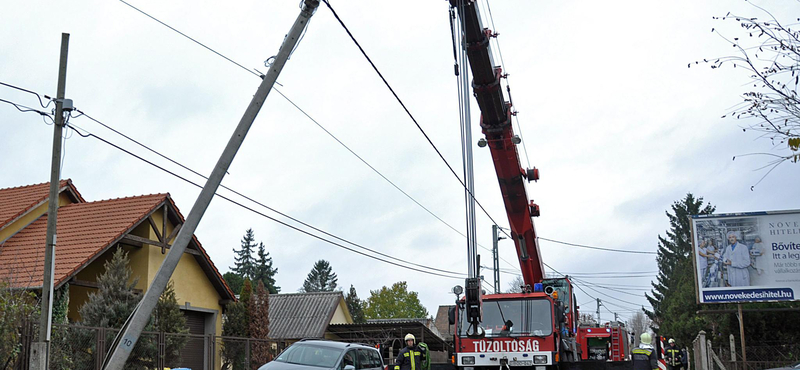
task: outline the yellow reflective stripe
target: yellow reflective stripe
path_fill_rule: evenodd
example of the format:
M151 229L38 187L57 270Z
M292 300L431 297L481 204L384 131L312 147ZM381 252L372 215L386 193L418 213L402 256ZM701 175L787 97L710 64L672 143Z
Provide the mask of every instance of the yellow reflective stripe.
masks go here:
M415 370L415 361L413 355L413 351L408 351L412 353L412 355L410 359L411 365L411 370ZM408 353L409 352L405 353L408 354Z
M409 353L407 352L405 352L404 355L404 357L409 357Z

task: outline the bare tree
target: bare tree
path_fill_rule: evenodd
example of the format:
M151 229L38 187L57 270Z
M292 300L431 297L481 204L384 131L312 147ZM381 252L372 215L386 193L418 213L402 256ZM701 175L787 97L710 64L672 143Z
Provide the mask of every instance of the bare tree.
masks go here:
M519 293L523 292L523 288L521 288L525 285L524 281L521 276L517 275L513 280L508 283L508 289L505 293Z
M763 168L770 168L762 179L781 163L788 161L796 163L800 161L800 111L798 93L800 82L800 33L779 20L766 10L750 3L767 15L764 19L732 15L728 13L725 17L713 17L721 21L734 21L740 24L741 30L738 37L727 37L715 29L711 31L718 34L738 51L738 55L702 60L713 69L718 69L724 66L746 70L751 80L751 86L742 95L743 101L722 117L728 117L748 121L741 128L745 131L750 130L759 133L761 138L769 139L773 145L773 152L765 153L752 153L744 155L763 155L771 158Z
M639 336L643 333L651 330L652 322L642 311L638 311L632 316L628 322L629 326L633 332L634 338L634 343L636 347L640 344L640 340Z

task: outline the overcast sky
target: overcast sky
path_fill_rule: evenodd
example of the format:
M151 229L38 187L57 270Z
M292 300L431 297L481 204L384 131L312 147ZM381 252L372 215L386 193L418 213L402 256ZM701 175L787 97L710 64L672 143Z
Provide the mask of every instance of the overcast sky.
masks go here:
M800 209L799 165L783 164L752 191L767 157L731 157L771 149L770 143L740 129L741 122L719 118L738 102L749 78L743 69L686 68L691 61L734 54L735 50L711 28L735 38L741 32L738 23L711 19L729 13L762 17L763 13L745 1L492 1L490 5L530 162L541 170L541 181L528 187L528 195L541 206L542 216L534 220L540 237L601 247L653 252L669 225L664 211L689 192L707 199L721 212ZM208 175L261 80L118 1L4 2L0 18L0 81L55 95L61 32L71 33L66 94L80 110L195 170ZM338 236L410 262L466 273L466 240L403 195L357 159L279 95L271 93L223 183L270 206ZM280 77L280 90L334 135L427 208L460 231L464 231L464 191L376 75L324 4L312 19L308 31ZM382 2L353 0L331 3L441 152L456 169L461 168L457 101L447 1ZM297 232L220 199L213 200L196 233L222 273L228 270L245 229L252 228L273 257L281 292L296 292L316 259L329 260L344 290L353 284L363 300L372 290L404 280L433 315L438 305L454 302L449 289L463 280L426 275L357 255ZM298 1L168 1L132 0L132 4L249 68L264 70L263 61L274 54L298 13ZM66 141L62 178L70 178L88 201L168 191L186 216L200 190L96 140L72 135ZM608 301L607 308L625 318L645 302L643 291L657 271L655 256L587 250L541 241L543 261L562 273L647 272L645 277L589 279L594 284L617 286L628 294L582 284L590 295ZM49 181L52 129L37 115L0 103L0 188ZM508 226L488 150L475 147L476 197L502 226ZM153 155L81 116L70 122L196 181L201 179ZM796 19L800 6L796 1L755 1L782 19ZM500 241L503 270L518 270L513 243ZM38 107L35 97L0 86L0 98ZM491 223L484 214L478 214L478 243L491 248ZM479 248L484 264L491 265L491 252ZM501 274L503 290L515 274ZM474 138L482 137L474 113ZM593 299L578 290L580 304ZM275 214L244 201L265 214ZM596 311L592 302L582 310ZM492 271L483 271L491 284ZM603 321L612 315L603 309Z

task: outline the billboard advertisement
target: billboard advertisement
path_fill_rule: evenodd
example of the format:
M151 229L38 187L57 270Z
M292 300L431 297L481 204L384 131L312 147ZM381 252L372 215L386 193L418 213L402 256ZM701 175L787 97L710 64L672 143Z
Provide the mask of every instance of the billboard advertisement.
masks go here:
M695 276L698 303L760 302L791 301L799 300L800 288L800 210L793 211L779 211L692 216L692 229L693 259L695 263Z

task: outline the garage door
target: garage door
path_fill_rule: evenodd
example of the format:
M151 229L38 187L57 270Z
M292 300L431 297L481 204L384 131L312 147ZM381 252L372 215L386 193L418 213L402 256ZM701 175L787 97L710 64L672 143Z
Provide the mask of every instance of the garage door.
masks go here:
M184 348L181 352L181 362L179 367L189 368L193 370L204 370L204 359L205 339L197 337L189 337ZM209 315L205 313L185 310L183 312L187 321L187 326L189 330L189 334L198 335L205 335L205 325L206 319Z

